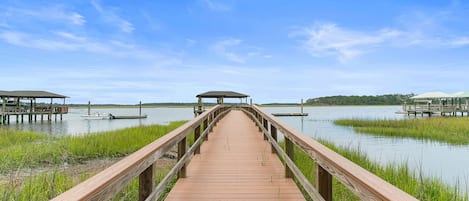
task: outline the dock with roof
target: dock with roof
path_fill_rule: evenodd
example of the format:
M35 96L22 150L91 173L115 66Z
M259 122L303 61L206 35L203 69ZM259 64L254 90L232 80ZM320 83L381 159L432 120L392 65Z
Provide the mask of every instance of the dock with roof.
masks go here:
M43 122L46 116L47 121L52 121L54 115L57 122L58 116L60 116L60 120L64 119L62 115L68 113L68 108L65 104L65 101L68 96L58 94L46 91L0 91L0 100L1 104L0 113L0 124L9 124L11 117L15 117L17 123L21 122L22 124L25 120L25 117L27 117L28 122L37 122L39 115ZM53 101L58 99L61 100L61 104ZM38 102L38 100L42 100L44 102Z
M450 94L439 91L434 91L432 92L428 92L417 95L410 98L413 102L413 104L404 103L403 109L403 113L409 115L419 115L423 116L426 115L430 116L434 115L449 116L464 116L464 114L469 115L469 91L463 91Z

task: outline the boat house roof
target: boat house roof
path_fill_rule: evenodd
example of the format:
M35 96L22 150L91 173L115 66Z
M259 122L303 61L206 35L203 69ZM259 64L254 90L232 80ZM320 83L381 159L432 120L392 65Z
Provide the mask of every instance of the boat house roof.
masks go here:
M433 91L435 92L429 92L421 94L411 97L411 99L429 99L446 98L469 98L469 91L462 91L451 94L446 93L438 91Z
M457 92L451 95L453 95L453 97L460 98L468 98L469 96L469 91L459 91L461 92Z
M248 95L236 92L230 91L210 91L196 95L197 98L245 98L250 96Z
M0 97L11 97L30 98L68 98L70 97L66 96L50 92L44 91L24 91L20 90L18 91L0 91Z
M437 91L433 91L435 92L429 92L421 94L411 97L411 99L424 99L441 98L445 98L454 97L450 94L448 94L443 92Z

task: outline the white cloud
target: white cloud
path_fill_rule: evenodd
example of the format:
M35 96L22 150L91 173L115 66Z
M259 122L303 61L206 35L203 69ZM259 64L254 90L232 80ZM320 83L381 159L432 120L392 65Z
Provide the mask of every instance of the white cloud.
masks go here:
M75 41L86 41L86 38L84 37L77 36L71 33L58 31L53 33L63 38L68 39Z
M230 11L231 9L231 7L227 5L222 3L215 0L203 0L203 2L210 10L215 11L221 12Z
M290 33L289 37L301 38L302 46L312 55L316 57L333 57L342 63L346 62L366 53L376 49L392 47L403 48L414 46L429 48L451 48L465 46L469 46L469 37L465 36L456 36L448 34L443 34L439 32L433 32L420 29L416 30L398 29L393 29L385 28L372 31L354 30L341 27L333 23L324 23L305 28L298 29ZM430 24L428 19L422 23Z
M78 25L82 25L86 22L83 16L79 14L74 12L74 13L69 14L71 15L66 16L73 24Z
M114 26L118 27L121 31L127 33L131 33L135 30L133 24L128 21L117 15L116 10L115 8L106 8L102 7L98 0L92 0L91 3L94 8L100 13L104 20L105 21L113 26Z
M51 6L49 7L45 7L36 9L32 9L10 8L6 9L6 17L11 20L15 20L19 16L25 16L30 17L32 21L38 19L41 20L47 20L62 21L72 25L81 26L87 22L83 16L76 12L67 11L64 7L60 6Z
M210 49L219 55L230 61L238 63L245 63L248 59L258 58L267 59L272 57L272 55L264 54L261 48L244 44L242 40L234 38L230 38L228 39L224 39L216 42L210 46Z
M455 39L454 39L448 42L451 45L457 47L461 46L465 46L469 45L469 37L460 37Z
M345 29L331 23L324 24L318 24L314 26L290 33L291 36L302 36L306 38L303 41L304 48L309 51L312 55L318 57L329 56L336 57L340 62L345 62L362 54L369 49L389 41L402 35L402 32L390 29L384 29L368 33L352 30Z
M156 60L160 62L160 60L175 62L173 58L168 58L157 52L138 47L132 44L128 44L123 42L114 40L104 41L97 41L84 37L65 32L53 32L53 35L42 36L38 36L21 32L13 31L4 31L0 33L0 39L10 44L23 47L53 51L79 51L102 54L113 56L150 60Z
M245 58L242 56L230 51L229 48L235 47L240 45L243 42L239 39L225 39L227 40L218 41L210 48L218 54L222 56L231 61L239 63L243 63L245 62Z

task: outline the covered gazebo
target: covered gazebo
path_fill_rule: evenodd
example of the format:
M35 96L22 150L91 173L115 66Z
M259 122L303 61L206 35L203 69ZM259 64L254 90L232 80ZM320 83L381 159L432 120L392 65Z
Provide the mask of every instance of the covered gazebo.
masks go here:
M216 98L217 102L217 104L224 104L224 100L227 98L239 98L242 103L243 98L244 100L245 98L247 103L247 97L249 97L249 95L243 94L238 92L230 91L209 91L204 93L202 93L195 96L198 98L198 104L197 108L194 108L194 112L195 114L199 114L203 112L205 110L203 104L203 99L206 98Z
M65 101L68 96L58 94L46 91L32 91L18 90L16 91L0 91L0 103L1 107L0 110L1 118L0 116L1 123L5 123L6 120L10 121L9 120L10 115L15 115L18 123L18 116L22 115L21 116L21 120L23 121L23 115L29 115L29 121L32 122L34 116L36 120L36 115L40 114L42 119L42 115L47 114L50 121L52 114L60 114L62 120L62 114L68 113L68 108L65 104ZM50 104L46 104L38 105L36 101L38 99L50 99ZM54 106L54 99L62 99L64 103L60 106Z

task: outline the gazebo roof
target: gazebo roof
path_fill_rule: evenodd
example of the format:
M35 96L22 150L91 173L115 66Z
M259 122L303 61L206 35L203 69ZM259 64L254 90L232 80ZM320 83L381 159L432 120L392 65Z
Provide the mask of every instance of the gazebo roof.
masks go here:
M0 91L0 97L13 97L32 98L68 98L70 97L66 96L50 92L44 91Z
M197 98L245 98L250 96L248 95L236 92L230 91L210 91L196 95Z

